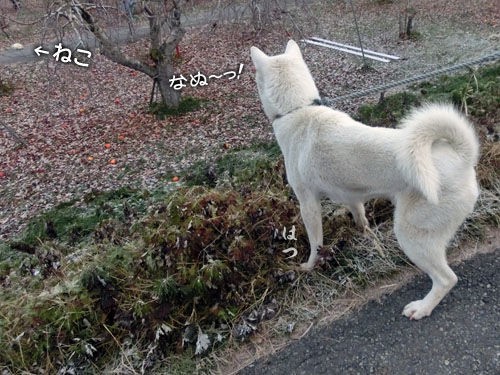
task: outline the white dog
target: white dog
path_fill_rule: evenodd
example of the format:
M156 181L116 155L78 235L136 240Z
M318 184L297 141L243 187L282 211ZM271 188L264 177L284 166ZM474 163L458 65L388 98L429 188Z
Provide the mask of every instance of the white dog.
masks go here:
M402 121L399 129L369 127L355 121L346 114L321 105L318 91L296 43L290 39L283 55L268 56L256 47L251 47L251 56L256 69L256 81L264 112L272 123L275 135L284 156L287 178L299 201L301 214L311 246L309 260L300 266L305 270L312 270L318 258L318 249L323 243L320 198L325 196L337 202L346 204L352 213L356 224L363 229L368 226L363 203L375 197L384 197L392 200L395 205L394 231L400 245L411 261L428 274L433 282L432 289L423 299L409 303L402 313L411 319L420 319L431 314L434 308L457 282L457 277L447 264L445 247L467 215L471 213L478 196L478 190L474 167L477 163L479 148L478 141L472 126L449 105L428 105L414 111Z

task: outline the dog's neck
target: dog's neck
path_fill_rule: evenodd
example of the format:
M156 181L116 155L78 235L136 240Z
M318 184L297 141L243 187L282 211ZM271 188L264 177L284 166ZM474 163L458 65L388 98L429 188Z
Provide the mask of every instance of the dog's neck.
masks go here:
M323 105L323 102L321 98L317 98L312 101L313 102L305 106L301 106L293 109L283 114L278 114L274 116L273 122L278 119L288 115L299 109L303 108L307 106L319 106Z

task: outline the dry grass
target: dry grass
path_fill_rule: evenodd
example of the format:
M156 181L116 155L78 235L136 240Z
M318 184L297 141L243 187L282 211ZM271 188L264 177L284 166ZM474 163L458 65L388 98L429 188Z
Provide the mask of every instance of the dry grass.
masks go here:
M500 168L500 142L487 142L482 145L481 155L479 163L477 169L477 175L480 186L487 189L492 189L494 183L498 180L494 177L499 174Z

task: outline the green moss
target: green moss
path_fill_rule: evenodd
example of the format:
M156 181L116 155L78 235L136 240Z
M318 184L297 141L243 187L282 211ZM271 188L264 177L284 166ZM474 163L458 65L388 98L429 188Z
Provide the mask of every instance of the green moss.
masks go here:
M20 298L6 294L1 295L3 303L0 307L0 332L2 336L0 343L0 357L4 365L10 364L14 369L25 369L43 368L52 373L57 361L63 364L66 359L63 354L72 355L75 361L87 358L85 343L93 342L98 347L95 333L90 327L98 324L97 316L92 308L93 303L85 293L78 293L45 295L41 294L36 298L28 298L26 293Z
M44 241L57 240L73 244L90 239L96 232L96 228L106 220L115 218L124 221L129 220L132 216L145 211L148 193L126 188L122 188L111 192L95 192L88 194L80 201L71 201L60 204L49 211L32 220L27 227L17 239L10 244L12 248L26 252L33 252L35 247Z
M424 82L412 87L412 92L407 91L384 97L376 104L361 105L355 118L361 121L374 126L394 126L412 107L417 106L424 102L449 102L475 117L479 118L497 112L500 105L500 62L468 73L452 76L442 76L435 81Z
M162 103L154 103L150 105L149 109L150 113L154 114L157 118L162 120L174 116L178 116L200 109L205 100L188 96L189 97L182 98L177 108L173 108Z
M0 96L7 96L11 94L14 90L14 86L9 82L4 81L0 79Z
M271 179L282 179L282 175L277 171L282 160L280 148L276 142L270 142L268 143L260 143L247 148L243 148L230 150L227 154L221 156L212 162L203 161L196 163L185 172L185 178L190 186L202 185L207 186L214 187L224 179L236 186L246 185L250 187L262 186L270 183Z
M375 105L362 105L358 111L357 119L367 124L374 126L391 126L397 123L409 109L419 104L421 100L417 95L407 92L403 92L388 96Z
M163 57L161 53L158 49L155 48L151 48L150 51L150 55L151 59L155 62L159 62L163 60Z
M454 103L457 107L461 108L476 117L482 117L489 113L495 113L500 106L500 63L496 63L465 74L453 76L442 76L437 81L429 82L425 82L415 86L414 89L418 90L423 98L428 101L446 101Z

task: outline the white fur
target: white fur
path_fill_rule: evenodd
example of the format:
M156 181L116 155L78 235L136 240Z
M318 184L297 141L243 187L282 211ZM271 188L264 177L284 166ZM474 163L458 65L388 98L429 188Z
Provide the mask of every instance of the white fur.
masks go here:
M399 129L369 127L354 120L345 113L322 106L311 105L319 94L297 44L290 40L284 54L269 57L256 47L251 47L251 56L256 69L256 81L264 111L272 123L277 140L284 156L288 180L300 203L300 211L308 234L311 250L308 261L300 266L305 270L312 270L318 258L317 250L323 243L320 199L324 196L348 206L358 226L363 229L368 226L363 204L370 199L381 196L390 199L395 203L395 231L399 244L410 259L431 277L433 284L431 291L421 300L409 303L402 313L411 319L420 319L431 314L433 309L456 283L457 278L446 262L446 246L467 215L472 212L478 193L474 167L478 158L479 146L474 130L467 120L448 105L430 104L415 110L403 120Z

